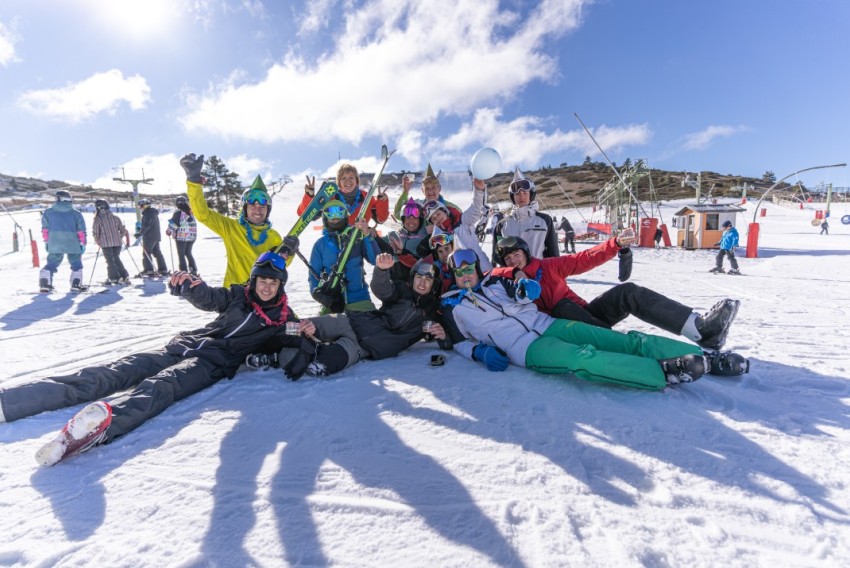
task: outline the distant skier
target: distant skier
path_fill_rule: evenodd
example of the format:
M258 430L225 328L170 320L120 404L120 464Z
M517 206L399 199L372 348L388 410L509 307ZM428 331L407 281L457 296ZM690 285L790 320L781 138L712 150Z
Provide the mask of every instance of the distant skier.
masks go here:
M735 256L734 249L739 245L739 236L737 231L733 226L731 221L727 220L722 224L724 230L721 240L718 244L721 247L716 256L716 266L709 272L716 273L724 273L723 262L724 255L729 257L731 268L728 273L731 274L740 274L738 264Z
M141 239L143 250L142 264L143 268L142 276L167 276L169 272L163 255L160 248L161 232L159 218L159 211L151 205L151 200L147 198L138 199L138 207L142 210L140 230L133 236ZM158 271L154 271L153 262L155 258Z
M125 246L129 247L129 233L121 219L111 212L109 202L98 198L95 202L96 211L92 229L92 235L95 241L102 251L106 262L108 279L106 284L129 284L129 273L124 266L120 258L123 238Z
M567 254L571 253L574 254L576 253L574 236L575 238L575 232L572 226L565 216L564 216L559 226L560 229L564 231L565 234L564 239L564 253Z
M70 283L72 291L81 291L86 288L83 284L83 267L81 258L86 246L86 225L81 213L73 208L71 194L65 190L58 190L55 195L56 203L45 210L41 220L42 226L42 235L47 253L47 263L41 270L39 274L39 284L41 292L49 292L53 290L53 277L66 254L71 267Z
M824 234L828 235L829 233L829 226L828 222L825 218L821 224L821 230L820 234L822 235Z
M180 195L176 199L175 204L177 208L168 223L167 235L175 239L178 256L179 271L187 271L194 275L198 275L197 265L192 254L192 249L197 237L197 223L192 213L187 196Z
M663 231L660 227L656 229L656 231L654 237L655 248L659 248L661 247L661 243L663 236Z

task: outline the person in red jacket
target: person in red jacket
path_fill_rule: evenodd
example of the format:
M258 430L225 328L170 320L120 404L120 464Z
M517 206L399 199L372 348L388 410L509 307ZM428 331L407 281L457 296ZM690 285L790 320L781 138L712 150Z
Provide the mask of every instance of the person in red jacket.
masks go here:
M614 237L590 249L572 255L539 259L531 256L527 243L520 237L507 237L498 242L496 252L505 266L493 269L492 274L517 279L530 278L541 284L541 294L535 302L539 310L556 318L579 321L602 327L610 328L630 315L672 333L687 337L706 350L721 350L740 303L738 300L723 299L702 316L691 308L649 289L630 282L616 285L590 302L584 300L570 288L566 280L570 276L586 272L615 257L621 249L629 247L635 240L633 235L623 237Z
M349 226L353 226L355 220L363 204L367 192L359 188L360 180L358 172L355 166L349 163L343 163L338 169L336 179L339 190L330 200L336 199L345 204L349 214ZM389 201L385 193L378 190L377 194L370 199L367 208L364 219L368 221L374 219L376 223L383 223L389 218ZM301 215L307 207L315 194L315 177L305 185L305 194L297 210L297 214Z

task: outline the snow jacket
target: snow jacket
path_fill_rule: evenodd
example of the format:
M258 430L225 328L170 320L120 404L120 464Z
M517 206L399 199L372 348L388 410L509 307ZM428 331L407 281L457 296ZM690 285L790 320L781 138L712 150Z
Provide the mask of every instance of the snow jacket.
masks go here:
M161 241L161 234L159 218L159 211L152 206L144 207L141 217L141 226L139 231L144 247L149 250L156 244Z
M215 320L198 329L182 332L170 340L165 349L170 353L184 357L197 357L211 361L222 368L228 378L232 378L248 354L261 351L269 340L274 339L284 347L300 347L300 336L286 336L284 322L297 320L287 303L285 294L276 306L261 308L247 291L245 286L233 285L228 288L210 287L204 282L182 294L195 308L219 313Z
M564 218L561 223L559 227L559 228L565 232L565 235L575 234L575 232L570 222L565 218Z
M556 319L539 311L530 300L516 298L517 285L509 279L488 274L473 291L456 289L442 295L443 315L455 350L472 360L473 348L480 343L497 347L506 353L512 364L525 367L526 363L526 353L530 344L542 335Z
M720 248L723 250L733 250L739 246L739 235L737 230L735 227L731 227L723 231L722 237L720 243Z
M524 207L516 207L497 224L494 231L493 246L493 253L495 253L498 240L503 237L514 236L523 238L527 243L533 257L539 258L558 257L560 253L557 234L550 216L538 211L538 203L535 201Z
M338 190L331 198L331 200L335 199L345 204L349 214L348 225L353 225L358 215L367 192L358 188L353 193L354 197L347 195ZM368 221L373 219L378 223L383 223L389 218L389 200L385 196L379 200L375 195L369 201L366 213L364 215L364 219ZM296 211L299 216L303 213L314 197L305 193Z
M203 195L202 185L187 180L187 192L191 209L197 221L203 224L222 237L226 251L227 263L223 285L227 287L233 284L241 284L248 282L255 260L261 254L282 244L282 238L276 230L272 229L270 223L255 225L225 216L210 209Z
M193 215L178 209L172 216L168 223L168 228L167 233L169 236L174 235L175 240L180 241L195 241L197 238L197 224Z
M560 300L567 298L584 308L588 303L571 289L565 280L570 276L586 272L616 257L620 248L614 237L604 242L576 254L553 258L532 258L522 270L526 276L535 280L541 285L541 296L534 302L542 312L549 314ZM492 275L513 279L514 275L519 269L512 267L498 267L493 269Z
M86 244L86 226L82 214L73 207L71 202L59 201L45 210L41 218L42 236L48 253L73 254L81 254L83 248Z
M347 312L348 319L362 349L373 359L382 359L395 356L423 338L422 323L427 320L442 321L438 318L439 298L433 294L422 296L413 292L409 284L405 281L391 280L390 270L375 268L371 284L372 293L383 303L379 310L367 312Z
M353 246L351 253L345 265L343 276L345 281L343 292L346 304L367 300L371 300L365 276L364 259L374 266L378 248L373 237L366 236ZM310 265L312 269L309 274L308 280L311 291L320 284L316 274L326 277L336 264L345 242L340 233L323 229L323 236L318 239L313 247L310 259Z
M122 220L108 209L96 211L93 223L92 231L92 235L97 245L103 248L122 246L122 237L125 241L125 244L129 244L129 234Z

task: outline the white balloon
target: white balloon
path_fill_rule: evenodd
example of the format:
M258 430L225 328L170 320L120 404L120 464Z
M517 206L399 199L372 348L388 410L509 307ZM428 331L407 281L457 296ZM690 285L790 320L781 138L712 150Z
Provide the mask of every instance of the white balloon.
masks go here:
M486 180L496 175L501 167L501 158L498 152L494 149L490 147L485 147L478 150L473 156L470 163L470 168L474 178L481 180Z

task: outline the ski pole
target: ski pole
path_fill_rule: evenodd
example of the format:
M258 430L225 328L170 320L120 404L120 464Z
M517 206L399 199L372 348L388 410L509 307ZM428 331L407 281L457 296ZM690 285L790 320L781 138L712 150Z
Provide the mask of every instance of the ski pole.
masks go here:
M125 245L125 249L130 257L137 271L137 274L141 272L138 265L134 259L132 253L131 253L129 244Z
M175 266L174 261L174 255L173 248L172 239L169 235L169 243L170 257L172 269Z
M96 253L96 257L94 262L93 265L92 270L89 281L88 286L90 288L93 278L94 273L101 249L101 248L99 245Z

